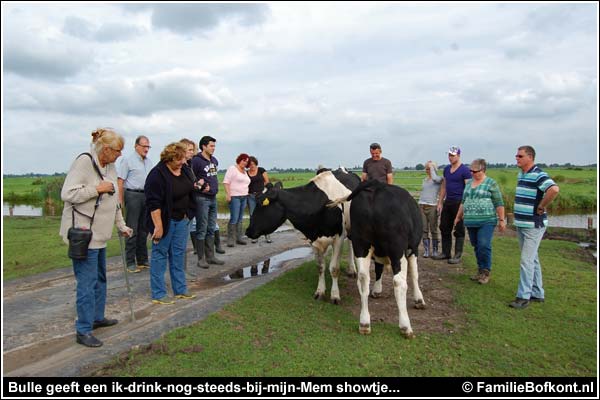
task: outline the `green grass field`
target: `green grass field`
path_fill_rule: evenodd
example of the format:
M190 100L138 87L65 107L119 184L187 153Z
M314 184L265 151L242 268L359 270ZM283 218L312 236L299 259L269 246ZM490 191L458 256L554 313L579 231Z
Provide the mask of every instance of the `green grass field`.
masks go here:
M558 199L549 206L550 211L559 210L574 210L578 209L587 210L595 209L597 196L596 186L597 170L593 168L587 168L571 169L562 168L546 170L553 179L557 182L561 189ZM4 201L29 204L37 203L41 204L44 191L47 184L54 182L60 178L52 177L43 178L7 178L3 180L4 196ZM512 210L512 206L518 170L514 168L507 169L490 169L487 174L500 184L508 211ZM425 171L395 171L394 176L394 184L401 186L417 196L421 189L423 179L425 175ZM294 187L306 184L314 177L314 173L270 173L272 181L281 181L286 188ZM217 201L225 211L225 191L221 182ZM438 173L442 173L441 169Z
M470 281L467 273L453 275L445 279L466 322L452 334L419 332L413 341L402 338L396 325L374 321L370 337L358 335L358 320L345 307L311 299L317 276L315 265L310 262L255 290L248 295L199 323L174 330L150 346L124 354L104 368L100 375L145 377L192 376L371 376L511 376L522 377L545 376L597 376L597 271L595 265L581 258L581 252L574 243L544 240L540 252L543 267L547 302L531 304L526 310L514 310L506 306L514 297L518 280L518 244L516 238L500 237L494 240L494 264L491 283L483 287ZM469 247L463 262L470 274L475 268L475 260ZM354 281L343 280L344 284L356 285Z

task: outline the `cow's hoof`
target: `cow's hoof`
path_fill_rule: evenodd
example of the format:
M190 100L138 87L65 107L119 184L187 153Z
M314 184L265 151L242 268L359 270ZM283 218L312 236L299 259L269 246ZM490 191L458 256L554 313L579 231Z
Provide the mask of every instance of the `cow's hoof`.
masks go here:
M357 277L357 273L355 272L350 272L346 273L346 276L350 278L356 279Z
M360 324L359 327L359 333L363 335L367 335L371 334L371 329L370 324Z
M341 303L341 299L339 298L332 298L331 301L331 303L335 305L339 305Z
M381 297L382 296L382 292L371 292L370 295L370 297L376 299Z
M315 292L315 294L313 296L314 299L317 300L323 300L324 296L324 294L323 293Z
M400 328L401 334L407 339L414 339L415 337L415 335L413 331L408 328Z
M423 299L415 301L414 306L415 309L424 309L426 308L426 304L425 303Z

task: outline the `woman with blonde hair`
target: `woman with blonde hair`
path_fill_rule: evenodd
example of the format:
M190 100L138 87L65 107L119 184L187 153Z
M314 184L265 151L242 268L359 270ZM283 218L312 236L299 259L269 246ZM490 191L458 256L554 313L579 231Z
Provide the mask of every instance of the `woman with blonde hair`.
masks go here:
M99 128L92 133L91 153L80 153L71 166L61 190L61 197L64 202L64 208L61 223L60 233L66 243L69 243L68 235L69 227L90 229L92 234L86 253L78 256L86 258L71 258L76 281L76 299L77 319L75 325L77 343L90 347L100 347L103 343L91 334L94 329L118 324L116 319L107 319L104 315L107 291L106 268L106 246L112 235L114 224L124 236L130 236L133 230L125 225L119 204L117 177L117 172L114 162L119 157L124 146L124 138L110 128Z
M188 218L194 216L195 210L195 203L192 195L195 179L189 168L182 168L186 161L187 146L177 141L166 146L160 156L160 161L150 172L145 182L144 191L146 198L148 231L152 233L152 253L150 266L152 303L164 305L175 303L168 298L164 276L168 261L173 293L176 298L183 299L192 299L196 296L188 293L184 266L184 257L186 245Z
M418 204L421 211L423 226L423 235L424 257L433 257L438 256L439 237L438 224L438 217L437 206L439 194L443 178L436 174L437 167L436 163L432 161L428 161L425 165L425 170L427 177L423 179L422 188ZM430 250L432 245L433 251Z

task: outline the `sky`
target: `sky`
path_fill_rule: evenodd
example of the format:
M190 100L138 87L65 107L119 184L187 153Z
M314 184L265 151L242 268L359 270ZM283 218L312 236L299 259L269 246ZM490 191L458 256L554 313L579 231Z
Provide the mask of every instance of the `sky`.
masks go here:
M264 168L360 167L369 154L369 143L378 142L396 169L432 161L446 165L449 145L461 146L463 163L482 157L489 162L514 164L517 146L530 145L536 149L538 163L596 164L598 157L598 5L594 3L412 3L377 2L191 3L52 3L2 2L2 171L7 174L67 172L76 155L89 149L93 129L110 126L126 138L124 154L132 154L135 136L146 135L151 141L150 159L156 163L164 146L185 137L198 142L204 134L217 138L216 154L222 169L234 163L238 153L254 154Z

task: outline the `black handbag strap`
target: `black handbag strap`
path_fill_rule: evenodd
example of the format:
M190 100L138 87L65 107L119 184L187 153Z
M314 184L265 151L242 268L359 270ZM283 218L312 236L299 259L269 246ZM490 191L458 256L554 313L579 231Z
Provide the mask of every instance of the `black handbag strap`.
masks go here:
M97 208L98 208L102 194L100 194L97 198L94 208L94 213L90 216L81 212L76 209L74 205L72 205L72 226L75 227L74 220L74 215L76 211L79 214L87 217L91 219L90 226L90 231L92 226ZM105 179L104 178L98 166L90 153L85 152L80 154L75 158L77 159L83 155L87 155L90 159L94 169L98 174L101 180Z

